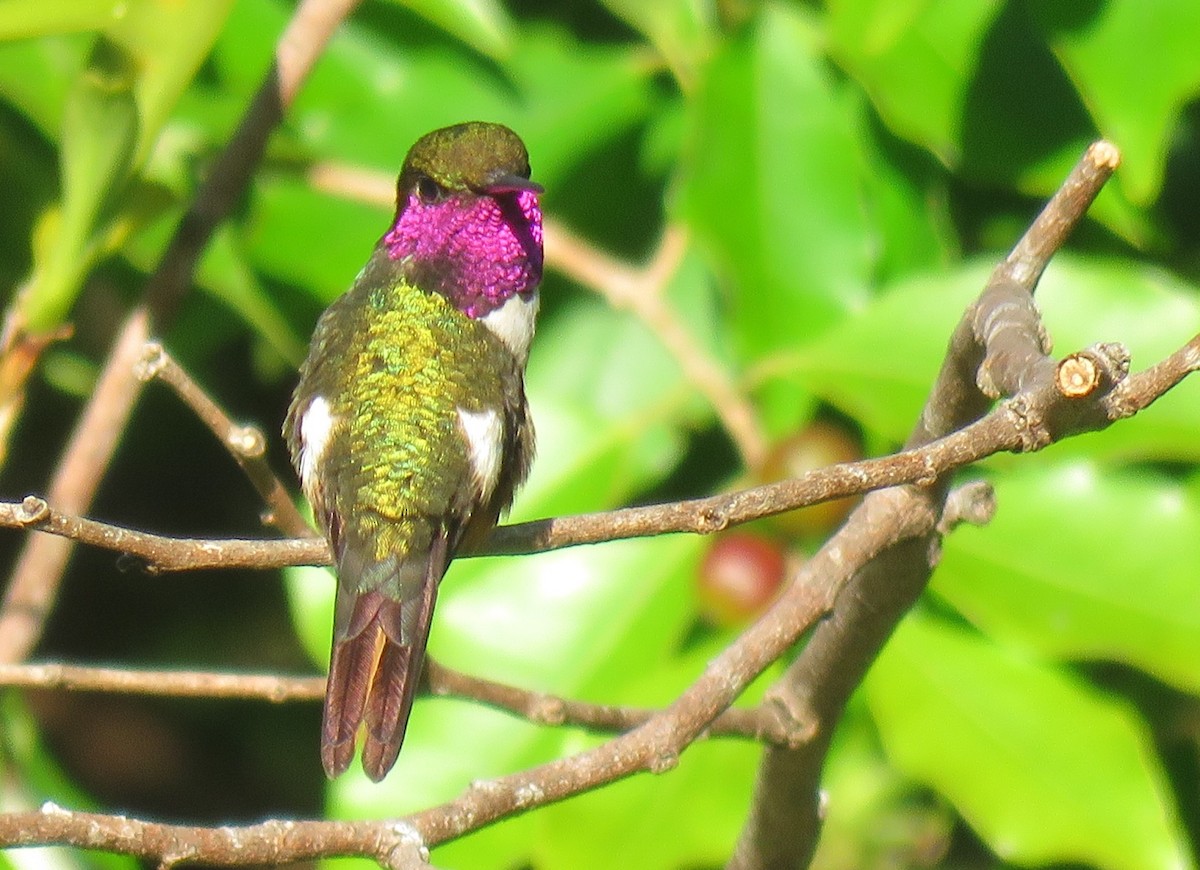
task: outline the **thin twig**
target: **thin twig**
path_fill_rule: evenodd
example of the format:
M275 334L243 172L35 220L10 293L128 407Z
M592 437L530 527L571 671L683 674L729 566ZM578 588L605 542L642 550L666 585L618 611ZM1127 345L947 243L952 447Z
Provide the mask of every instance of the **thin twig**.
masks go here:
M99 667L44 662L0 665L0 687L165 697L255 700L271 703L316 702L324 698L325 677ZM525 689L465 674L428 659L423 672L427 691L433 695L475 701L541 725L576 727L600 733L627 731L644 723L660 712L653 709L589 703ZM706 736L747 738L780 745L793 744L804 737L767 707L726 709L707 730Z
M1083 217L1100 190L1122 162L1120 152L1114 144L1101 140L1092 144L1056 192L993 275L992 284L1005 277L1032 292L1051 258L1061 247Z
M163 697L260 700L272 703L320 700L324 695L325 677L291 677L272 674L239 674L187 671L171 671L82 666L46 662L40 663L0 664L0 685L14 688L56 690Z
M614 308L631 310L664 345L681 367L686 378L708 400L739 451L745 466L752 469L759 467L767 454L767 443L753 407L725 368L700 345L668 302L665 291L686 253L687 241L685 232L678 226L667 226L657 249L647 266L637 270L605 254L572 233L557 221L546 221L546 262L567 276L603 296Z
M256 426L235 424L224 411L178 364L157 341L145 344L136 374L144 381L158 379L168 385L218 439L236 461L267 506L268 512L264 520L288 535L300 538L317 536L296 507L287 490L266 461L266 438Z

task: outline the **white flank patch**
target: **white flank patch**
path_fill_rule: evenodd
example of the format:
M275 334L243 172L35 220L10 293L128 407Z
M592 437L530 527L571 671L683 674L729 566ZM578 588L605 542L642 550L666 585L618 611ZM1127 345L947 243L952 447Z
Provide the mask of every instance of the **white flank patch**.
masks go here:
M473 475L482 501L488 500L494 491L501 471L503 427L499 413L493 409L485 409L476 413L459 407L458 412L461 429L466 439Z
M300 426L301 447L300 460L300 477L305 493L311 501L316 501L315 488L319 466L328 447L336 420L326 399L318 395L311 400L301 417Z
M523 365L527 360L531 341L534 333L535 321L539 305L539 295L535 292L526 296L519 294L515 295L498 308L479 318L514 354Z

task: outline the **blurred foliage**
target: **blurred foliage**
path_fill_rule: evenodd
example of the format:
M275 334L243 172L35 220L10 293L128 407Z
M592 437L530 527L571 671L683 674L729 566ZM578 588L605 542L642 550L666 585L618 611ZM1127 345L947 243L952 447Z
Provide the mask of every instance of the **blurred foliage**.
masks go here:
M394 172L411 141L433 127L476 117L508 123L526 139L548 212L620 257L644 259L667 220L688 227L691 247L666 293L700 344L744 386L772 442L833 415L876 453L894 448L912 425L960 312L1091 139L1107 136L1124 150L1125 162L1038 291L1048 326L1062 352L1099 340L1128 342L1136 367L1150 364L1200 329L1199 5L1168 0L831 0L808 3L741 1L368 0L332 43L286 121L234 219L217 235L167 345L234 411L275 431L316 314L349 283L389 219L387 211L310 185L309 168L330 163ZM1193 867L1200 837L1200 387L1189 381L1137 419L1031 457L995 457L973 472L995 483L1000 511L991 526L954 532L927 596L896 632L840 726L827 770L828 815L818 868L1071 864L1123 870ZM40 488L112 333L267 66L291 5L281 0L4 0L0 5L0 274L10 307L35 331L74 321L75 337L46 355L3 473L5 498ZM223 821L326 808L333 817L390 816L453 797L470 781L511 772L592 744L596 737L534 726L459 700L420 700L398 768L378 787L355 771L319 792L315 709L263 712L262 705L109 705L112 727L94 728L98 698L5 703L0 800L6 808L52 801ZM446 664L516 684L609 703L666 704L734 634L698 624L694 582L705 540L677 537L454 565L444 587L430 648ZM552 272L528 375L540 446L533 477L513 512L517 519L712 492L745 474L706 400L648 328ZM110 556L79 555L40 655L203 666L303 669L327 655L332 582L325 571L287 571L287 601L264 579L209 576L172 581L115 574ZM434 852L439 867L707 867L723 863L745 816L759 752L752 745L714 741L693 747L668 776L639 778L489 828ZM152 391L140 409L94 513L177 534L255 534L254 497L194 420ZM202 798L211 771L230 768L243 778Z

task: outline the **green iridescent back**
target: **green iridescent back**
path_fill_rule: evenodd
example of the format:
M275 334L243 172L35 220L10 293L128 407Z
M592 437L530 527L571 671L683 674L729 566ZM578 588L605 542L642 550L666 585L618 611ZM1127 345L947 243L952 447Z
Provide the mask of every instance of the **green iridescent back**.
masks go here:
M405 561L406 554L427 552L434 530L444 522L467 522L472 500L471 467L468 446L459 427L459 409L476 413L490 408L508 417L525 406L517 364L512 354L486 326L456 310L445 297L400 282L384 286L356 286L327 309L314 332L313 350L301 371L301 384L291 416L314 396L325 396L336 421L322 466L322 490L316 510L339 516L346 525L342 537L366 548L361 556L367 561ZM369 575L360 579L365 587L380 579ZM299 450L293 435L293 454Z

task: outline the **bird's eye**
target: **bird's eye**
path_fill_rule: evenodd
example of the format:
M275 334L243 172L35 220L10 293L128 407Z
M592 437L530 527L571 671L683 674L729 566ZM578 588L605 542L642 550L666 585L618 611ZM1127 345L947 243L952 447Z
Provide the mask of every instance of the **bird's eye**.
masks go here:
M416 185L416 191L418 196L424 203L429 204L433 203L442 198L444 190L435 181L427 176L422 176L418 178Z

